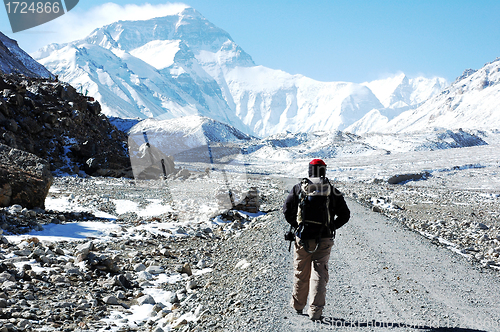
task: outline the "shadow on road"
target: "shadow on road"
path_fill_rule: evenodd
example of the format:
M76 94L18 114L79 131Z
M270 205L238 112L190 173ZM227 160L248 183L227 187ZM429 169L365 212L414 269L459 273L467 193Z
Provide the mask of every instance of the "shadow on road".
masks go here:
M485 330L473 329L469 328L451 327L441 327L427 326L424 324L398 323L399 322L383 322L374 320L366 322L354 321L348 321L348 320L330 317L322 317L322 319L314 322L314 325L319 328L326 328L330 327L335 328L339 328L343 327L348 328L361 328L365 327L374 328L397 328L414 329L417 331L440 332L488 332Z

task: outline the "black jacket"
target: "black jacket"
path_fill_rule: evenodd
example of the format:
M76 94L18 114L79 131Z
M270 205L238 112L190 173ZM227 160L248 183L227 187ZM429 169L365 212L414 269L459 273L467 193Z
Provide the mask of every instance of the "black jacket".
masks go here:
M350 218L350 211L346 203L342 194L337 189L332 186L330 197L330 202L329 206L330 212L330 229L325 229L321 235L321 237L331 237L335 235L335 230L347 223ZM283 211L286 221L295 228L297 228L297 215L299 200L299 195L301 191L301 183L297 183L292 189L286 199L283 206Z

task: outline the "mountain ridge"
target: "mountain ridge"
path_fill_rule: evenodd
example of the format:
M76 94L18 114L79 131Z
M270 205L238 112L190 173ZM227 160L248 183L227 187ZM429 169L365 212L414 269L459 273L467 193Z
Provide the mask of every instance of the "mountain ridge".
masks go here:
M0 32L0 73L7 74L20 74L36 78L49 78L53 76L46 68L34 60L33 58L20 48L15 40L11 39Z
M319 82L301 75L294 75L256 65L250 56L236 44L228 33L212 24L193 8L186 8L178 14L145 21L120 21L95 30L87 38L62 45L50 45L34 53L34 57L65 80L94 96L103 106L103 112L109 116L130 117L156 117L166 119L197 114L230 124L248 134L262 137L286 130L300 131L315 130L342 130L359 120L372 109L383 109L384 105L380 101L366 85L346 82ZM422 78L418 86L424 86L429 79ZM398 108L395 112L400 112L405 109Z

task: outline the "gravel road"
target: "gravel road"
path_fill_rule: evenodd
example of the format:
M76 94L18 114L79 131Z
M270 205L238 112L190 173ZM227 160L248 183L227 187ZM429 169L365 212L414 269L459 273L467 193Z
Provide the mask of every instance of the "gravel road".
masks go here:
M174 193L176 214L167 213L156 218L141 218L135 213L121 214L114 223L121 228L108 241L99 241L94 251L96 257L113 258L119 271L117 275L86 269L79 271L70 263L78 258L74 253L76 244L60 243L53 246L41 245L29 247L30 252L53 249L66 255L50 257L53 271L32 274L32 280L22 280L23 271L6 262L21 258L13 254L22 249L4 242L1 253L7 280L3 283L0 300L0 331L44 330L71 331L81 326L80 331L164 331L176 326L175 330L186 331L315 331L320 330L373 331L452 331L457 332L500 331L500 272L491 265L485 265L471 255L454 251L438 240L427 238L406 223L417 224L431 214L433 219L444 202L428 203L431 208L422 213L407 203L415 201L413 194L429 189L415 188L410 194L394 193L397 203L409 207L397 211L391 218L368 207L367 199L371 194L368 189L339 183L339 189L360 200L361 204L348 197L347 201L352 213L351 221L339 230L331 255L327 302L322 322L313 323L304 315L297 315L289 306L292 284L292 256L283 237L288 227L282 216L281 206L290 188L298 180L267 177L257 177L251 181L259 190L262 210L268 212L249 221L231 222L213 227L213 231L207 231L202 219L198 225L201 204L211 204L220 184L219 180L201 176L193 179L171 181L168 188ZM73 200L83 206L114 214L119 210L113 200L126 199L146 208L153 201L167 202L165 187L155 187L152 183L119 179L92 179L58 178L51 194L53 200L73 194ZM149 286L140 280L136 267L138 263L163 269L168 276L179 276L179 282L159 284L160 290L177 293L177 299L170 303L157 303L159 312L139 324L123 325L133 319L126 308L135 305ZM134 234L129 232L133 227L158 221L170 223L178 220L191 222L182 229L180 238L143 231ZM464 240L466 244L477 235L477 246L498 246L493 213L487 230L474 228ZM203 260L212 272L194 276L176 273L178 264L197 266ZM473 212L496 211L497 198L492 198L481 209L479 195ZM125 277L132 282L133 289L122 289L114 282L117 276ZM87 216L80 213L66 213L70 223ZM38 223L53 218L53 213L37 214ZM457 205L452 215L460 220L464 205ZM453 228L443 228L452 235L461 230L462 223ZM186 280L197 282L197 289L187 289ZM2 216L22 220L26 218L9 213ZM68 269L77 270L78 279L68 273ZM118 305L108 300L112 296L119 298ZM377 188L369 187L383 197L387 196ZM121 311L119 320L110 312ZM183 320L185 313L196 319ZM57 307L57 316L51 310L52 306ZM464 200L475 195L463 194ZM29 311L31 316L22 316Z
M321 323L313 323L305 316L296 315L288 307L291 290L291 255L282 237L285 228L277 210L258 232L246 232L238 238L231 240L229 246L244 252L251 265L248 269L235 273L228 285L237 298L240 308L229 312L220 323L221 330L276 331L312 331L323 329L357 331L384 331L392 327L400 331L500 331L500 299L497 294L500 289L500 279L497 271L483 268L464 257L435 243L394 220L372 211L350 199L346 200L352 212L352 220L339 231L330 261L331 272L324 318ZM289 189L293 181L286 184Z

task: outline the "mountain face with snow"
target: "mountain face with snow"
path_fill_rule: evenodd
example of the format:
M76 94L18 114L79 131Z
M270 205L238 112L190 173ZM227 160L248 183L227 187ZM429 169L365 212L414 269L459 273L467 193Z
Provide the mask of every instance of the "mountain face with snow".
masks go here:
M37 62L19 47L16 41L9 38L0 32L0 73L9 74L22 74L26 76L35 78L38 77L48 78L53 76L47 69Z
M145 21L120 21L96 30L85 39L61 45L49 45L35 53L34 57L62 79L70 83L81 92L95 97L103 107L103 112L109 116L169 119L192 115L205 116L231 125L248 134L263 136L286 131L342 130L363 118L365 114L375 109L398 114L439 91L444 82L420 78L413 81L403 77L363 84L343 82L321 82L299 75L291 75L282 71L255 65L251 57L234 42L228 33L212 24L194 9L188 7L177 14Z
M479 70L468 70L445 90L427 101L417 109L404 112L381 127L379 131L388 132L409 132L426 130L430 128L457 128L480 129L496 129L500 127L500 57L488 64Z
M387 124L390 121L404 112L410 110L415 110L427 100L436 95L448 87L448 83L445 79L436 77L431 79L420 77L414 79L410 79L404 73L385 79L362 83L371 89L384 106L383 108L375 108L367 112L362 118L351 124L345 130L358 134L381 131Z

